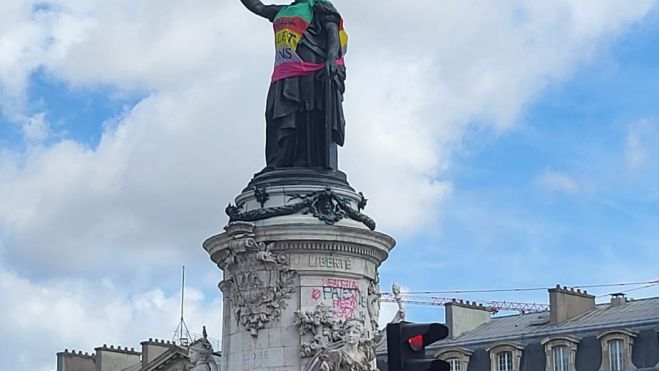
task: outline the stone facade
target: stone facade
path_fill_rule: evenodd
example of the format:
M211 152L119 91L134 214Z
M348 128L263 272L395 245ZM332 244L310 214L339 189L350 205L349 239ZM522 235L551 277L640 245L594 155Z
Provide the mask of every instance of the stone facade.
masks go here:
M448 338L430 346L427 350L427 356L442 359L454 365L452 370L469 371L596 371L659 370L659 298L628 300L617 295L609 303L597 304L589 293L562 287L549 290L550 308L547 312L496 317L491 318L487 308L470 303L453 302L446 310L446 321L451 334ZM387 358L386 347L378 348L378 362L381 371L387 371Z
M224 232L208 239L203 245L210 257L223 271L224 277L219 286L223 293L224 305L222 348L222 368L227 370L284 371L301 371L318 360L319 354L344 341L343 325L347 320L356 319L362 323L362 341L357 348L367 346L374 350L373 339L378 332L377 321L379 306L378 268L396 243L391 237L374 231L375 222L360 212L367 201L344 182L320 182L300 180L279 180L269 173L268 186L260 185L257 178L236 198L236 205L226 209L231 219Z
M66 350L57 354L57 371L184 371L191 370L193 366L188 358L188 349L173 342L155 339L150 339L142 342L140 350L130 349L126 347L109 346L105 345L95 348L95 353L92 354ZM215 359L220 360L219 353L215 353Z

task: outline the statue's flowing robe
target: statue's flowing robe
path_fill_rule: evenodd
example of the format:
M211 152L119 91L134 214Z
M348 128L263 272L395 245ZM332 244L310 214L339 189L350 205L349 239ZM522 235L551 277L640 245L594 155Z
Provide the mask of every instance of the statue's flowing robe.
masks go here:
M344 64L337 64L338 72L330 81L322 70L299 76L288 77L272 81L268 92L266 108L266 160L268 168L276 168L297 166L304 167L320 167L336 169L336 145L343 146L345 134L345 122L342 105L346 74ZM325 65L328 43L325 27L327 23L334 23L339 27L342 21L339 14L329 2L319 1L313 3L313 17L297 46L297 53L305 63ZM280 10L287 6L281 6Z
M342 347L346 341L341 341L331 345L327 350L319 353L311 360L304 371L320 371L327 368L331 371L372 371L377 370L375 363L376 358L373 345L371 342L360 343L358 347L358 352L360 352L363 358L362 362L358 362L347 354Z

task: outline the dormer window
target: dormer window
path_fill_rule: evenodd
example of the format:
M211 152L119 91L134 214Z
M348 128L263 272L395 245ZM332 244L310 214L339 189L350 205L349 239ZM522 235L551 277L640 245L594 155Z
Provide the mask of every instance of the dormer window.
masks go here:
M508 351L502 351L497 354L498 366L497 371L513 371L513 356L512 352Z
M499 343L487 349L490 355L490 367L491 371L520 371L520 362L522 354L524 348L520 344L512 343Z
M546 371L576 371L575 363L577 346L580 340L571 336L550 336L550 337L543 339L541 343L545 347L546 363Z
M624 341L619 339L616 339L608 341L609 363L611 371L623 371L625 367L625 358L626 354Z
M598 337L601 343L602 351L602 364L600 369L604 371L623 371L631 369L634 369L631 356L632 356L632 346L637 333L629 330L620 329L622 330L612 330L601 333Z
M568 350L566 346L557 346L552 349L553 361L554 365L553 370L556 371L568 371L570 363L569 354Z
M434 356L439 359L443 360L449 363L450 367L450 371L467 371L472 350L466 348L458 347L452 347L448 348L442 349Z

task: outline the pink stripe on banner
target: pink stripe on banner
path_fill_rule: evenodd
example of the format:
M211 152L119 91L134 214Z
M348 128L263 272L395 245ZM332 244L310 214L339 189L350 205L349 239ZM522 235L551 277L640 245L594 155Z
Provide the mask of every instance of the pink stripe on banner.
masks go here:
M319 71L323 69L325 65L324 64L320 64L305 62L291 62L289 63L282 63L276 66L275 66L271 81L272 82L291 77L302 76L310 74ZM343 58L337 60L337 65L343 66L345 64Z

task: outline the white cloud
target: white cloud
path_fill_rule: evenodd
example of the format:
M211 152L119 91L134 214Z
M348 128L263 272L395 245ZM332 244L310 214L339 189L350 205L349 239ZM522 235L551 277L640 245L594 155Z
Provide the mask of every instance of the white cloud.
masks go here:
M22 125L23 136L27 142L34 143L40 143L47 139L50 131L49 126L44 113L38 113L23 120Z
M580 191L581 187L578 181L570 175L562 172L550 170L547 170L540 175L539 175L536 181L538 185L547 190L573 194Z
M14 157L0 158L0 191L9 197L0 206L0 229L4 231L7 258L15 263L45 272L92 272L102 269L108 259L116 260L124 270L148 265L154 269L166 263L164 257L180 261L192 248L203 260L204 253L200 246L202 239L220 231L220 223L224 222L223 210L232 195L242 188L250 174L249 169L258 169L260 155L251 149L260 147L255 131L261 129L256 124L237 131L231 123L240 122L238 110L229 104L218 104L218 100L226 102L215 83L199 83L182 92L158 94L144 100L117 126L105 132L98 147L93 150L73 141L61 141L50 147L32 147L17 163Z
M648 146L652 146L656 143L655 139L657 138L656 131L650 121L644 119L635 122L629 125L626 137L624 153L627 168L633 171L642 168L648 162L649 156Z
M451 156L472 121L502 130L513 124L520 110L547 84L565 77L611 35L643 16L654 2L640 1L631 6L611 2L588 2L588 6L566 1L519 4L515 2L433 3L423 1L413 4L394 3L379 7L353 3L339 4L344 12L352 39L346 110L348 114L348 145L341 155L343 166L357 188L364 189L372 202L369 210L386 230L396 233L409 233L433 219L437 209L453 188L440 174L451 165ZM18 39L18 44L43 46L27 56L9 49L11 69L20 70L1 81L16 93L23 91L30 72L39 66L73 85L111 84L116 86L163 92L149 98L150 107L173 104L190 92L190 86L209 79L217 83L198 92L200 100L215 99L220 107L237 106L230 127L249 140L243 144L251 159L259 158L262 144L262 110L271 55L268 23L247 13L237 1L184 3L169 1L118 2L57 0L47 9L31 14L28 2L12 12L16 31L28 26L39 31L30 39ZM147 130L158 130L161 124L185 132L190 118L200 108L193 104L176 108L177 115L133 129L128 127L136 153L114 153L118 160L89 151L78 151L70 163L86 158L88 171L99 167L100 161L111 161L103 170L122 174L112 167L124 163L129 174L142 160L128 157L147 154L136 149L152 141L160 156L194 150L173 136L168 144ZM219 161L225 153L221 149L236 142L226 126L206 155ZM215 109L212 116L197 117L199 128L219 126L226 111ZM161 172L147 171L139 175L145 182L162 184L169 178ZM401 32L393 32L401 19L416 19ZM242 171L233 174L234 183L245 182L250 172ZM226 200L237 191L236 187L221 195ZM111 148L114 134L107 133L105 142ZM260 163L253 161L248 168L257 172ZM128 115L126 125L140 125ZM207 162L209 170L225 164ZM146 178L149 173L166 178ZM191 192L206 198L204 192Z
M224 207L263 164L263 108L272 55L270 24L247 13L237 0L180 2L169 0L53 0L34 13L35 0L0 1L0 110L11 120L34 115L25 103L30 76L39 68L72 88L106 86L152 93L106 128L97 148L63 138L47 146L36 144L19 153L0 149L0 243L2 259L27 275L49 280L83 273L97 278L125 273L157 274L173 261L192 260L206 263L204 273L214 268L200 248L200 241L221 229ZM476 124L501 131L513 126L520 112L549 84L559 83L633 22L640 20L656 2L579 1L482 1L339 2L351 39L346 110L348 123L347 146L341 153L341 165L355 187L365 192L370 201L368 210L386 232L411 234L430 226L454 187L444 176L465 133ZM148 308L161 300L156 293L136 301L112 292L115 301L104 301L94 295L101 284L83 281L72 293L59 286L4 274L5 285L36 291L32 298L23 293L15 304L27 299L33 308L18 331L50 333L50 343L88 348L99 344L99 340L41 322L45 303L61 301L55 315L66 323L67 310L81 315L86 324L97 315L86 301L133 314L115 317L105 309L100 315L119 330L92 327L94 333L105 332L103 341L137 341L135 332L120 333L123 323L144 319L144 331L160 323L135 314L137 302ZM579 186L567 175L548 173L546 181L556 189L573 193ZM17 340L15 349L32 348L29 338ZM34 130L35 139L46 131Z
M92 352L94 348L106 344L139 348L139 342L151 337L171 340L179 317L180 298L178 293L166 294L158 288L132 294L125 288L117 288L101 282L88 282L79 280L33 281L5 270L0 270L0 287L4 298L0 313L0 324L5 335L11 335L0 349L0 358L4 359L2 370L49 370L54 368L55 354L66 348ZM187 289L186 294L186 318L191 331L200 333L202 325L206 325L210 336L216 338L220 337L222 307L219 300L210 300L194 289Z

